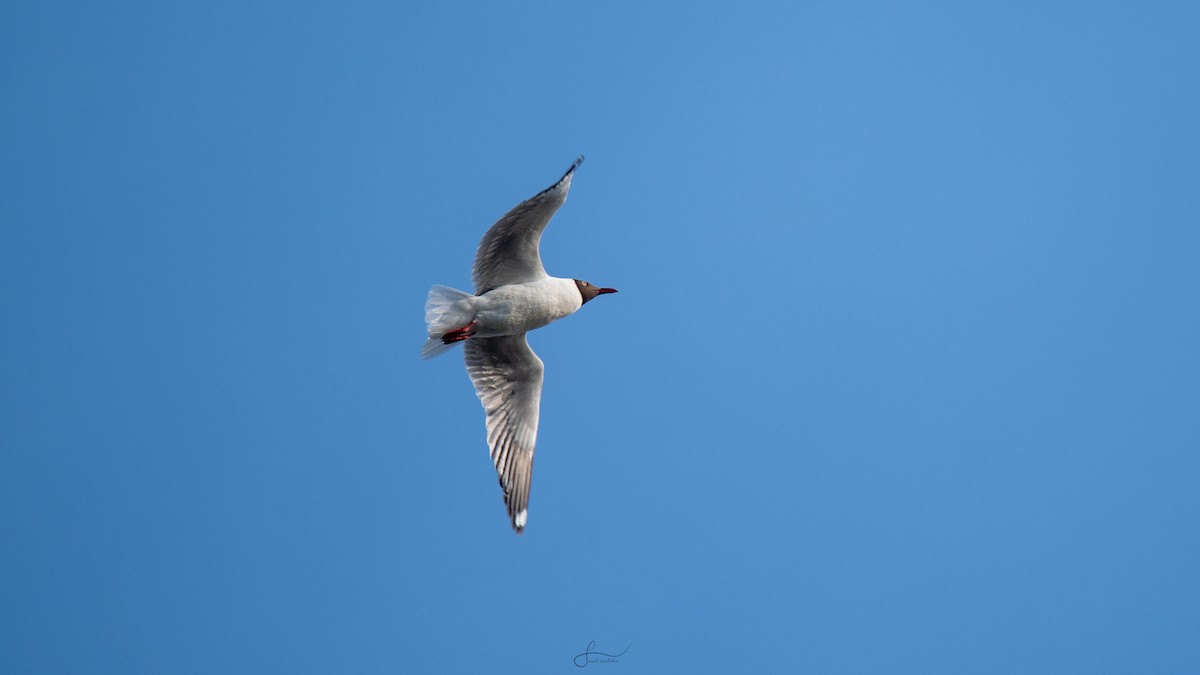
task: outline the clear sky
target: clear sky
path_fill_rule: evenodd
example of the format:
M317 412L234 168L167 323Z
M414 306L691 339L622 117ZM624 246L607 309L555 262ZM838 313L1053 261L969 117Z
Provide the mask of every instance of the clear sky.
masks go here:
M0 670L7 673L228 673L571 672L586 646L622 657L584 672L1041 673L1196 673L1200 607L1200 4L1191 2L627 3L70 3L8 1L0 11L0 312ZM579 153L587 157L541 248L548 272L621 289L529 339L547 366L528 528L520 538L510 530L461 352L421 362L423 298L432 283L468 288L475 243L504 211L555 181Z

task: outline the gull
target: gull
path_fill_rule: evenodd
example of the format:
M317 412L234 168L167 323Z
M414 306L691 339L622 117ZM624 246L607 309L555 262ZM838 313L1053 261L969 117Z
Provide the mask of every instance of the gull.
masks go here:
M555 184L515 206L486 232L476 251L472 273L475 295L437 284L430 289L425 308L428 338L422 349L422 358L432 358L461 342L464 346L466 369L484 409L488 443L513 529L520 535L526 526L544 368L543 363L527 344L526 333L571 314L599 295L618 292L614 288L600 287L579 279L551 277L545 272L540 258L539 242L546 225L566 199L574 172L584 159L581 155Z

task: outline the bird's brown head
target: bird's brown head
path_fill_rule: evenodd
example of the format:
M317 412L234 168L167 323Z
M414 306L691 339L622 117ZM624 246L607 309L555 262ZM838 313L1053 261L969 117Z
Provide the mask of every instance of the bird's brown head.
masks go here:
M615 289L611 288L598 287L585 281L574 279L582 298L582 303L586 303L590 300L601 294L614 293L619 292Z

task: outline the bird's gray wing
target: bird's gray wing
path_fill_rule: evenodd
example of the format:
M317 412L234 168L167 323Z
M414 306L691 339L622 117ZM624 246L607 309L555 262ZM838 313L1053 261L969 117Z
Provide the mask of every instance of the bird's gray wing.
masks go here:
M544 364L529 347L525 333L515 335L487 338L472 338L464 342L467 371L485 411L488 445L497 472L512 526L520 534L526 524L533 458L536 441Z
M477 249L472 272L476 293L480 295L499 286L542 279L546 275L540 259L539 248L540 237L552 216L565 201L569 190L573 173L584 159L580 155L558 182L510 210L486 232Z

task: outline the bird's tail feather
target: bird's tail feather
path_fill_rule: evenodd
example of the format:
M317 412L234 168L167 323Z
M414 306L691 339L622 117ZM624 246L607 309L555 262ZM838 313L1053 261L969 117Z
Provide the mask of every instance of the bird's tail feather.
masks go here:
M474 317L474 310L468 300L474 296L468 293L445 286L435 285L429 291L425 308L428 338L421 350L422 359L431 358L451 348L455 343L444 344L441 337L449 331L466 326Z
M456 344L455 342L445 343L439 338L431 338L426 340L421 350L421 357L424 359L430 359L450 349Z

